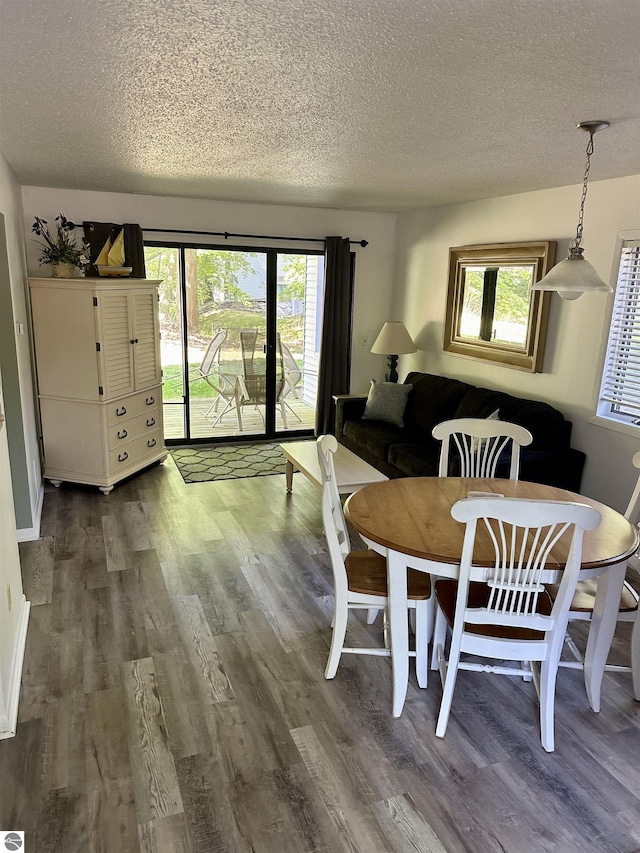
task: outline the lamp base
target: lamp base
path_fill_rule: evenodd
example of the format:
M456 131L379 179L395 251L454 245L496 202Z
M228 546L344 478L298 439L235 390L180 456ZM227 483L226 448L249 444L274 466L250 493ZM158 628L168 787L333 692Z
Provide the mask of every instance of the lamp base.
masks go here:
M385 381L397 383L398 381L397 362L398 364L398 355L393 355L389 354L388 357L388 372L385 376Z

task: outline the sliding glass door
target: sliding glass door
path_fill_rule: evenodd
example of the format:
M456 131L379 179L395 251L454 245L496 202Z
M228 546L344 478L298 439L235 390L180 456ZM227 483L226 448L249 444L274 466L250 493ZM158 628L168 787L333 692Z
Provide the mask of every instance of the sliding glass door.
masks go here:
M318 321L323 279L323 255L318 253L290 253L267 249L167 244L145 246L147 278L162 279L160 290L161 343L165 426L165 439L170 443L271 438L294 434L311 434L314 424L320 335Z

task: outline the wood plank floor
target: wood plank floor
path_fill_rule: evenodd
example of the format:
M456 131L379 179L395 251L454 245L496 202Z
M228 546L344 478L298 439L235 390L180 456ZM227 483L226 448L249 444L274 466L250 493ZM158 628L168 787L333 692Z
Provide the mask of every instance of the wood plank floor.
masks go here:
M0 742L0 829L25 829L27 851L197 853L341 853L347 851L409 853L528 853L532 851L627 853L640 849L640 703L633 702L629 675L606 674L602 713L590 712L579 672L561 671L557 694L556 753L547 755L540 746L534 688L519 680L477 673L460 674L446 739L435 739L434 728L441 692L437 676L421 691L412 678L402 718L390 718L390 662L383 657L345 656L334 681L323 680L330 635L332 581L322 536L318 492L298 473L291 496L286 494L283 475L186 486L170 459L119 486L107 497L88 487L46 488L41 541L21 545L25 592L32 603L17 736ZM381 633L355 617L350 624L351 645ZM629 638L628 626L622 626L612 654L623 661Z

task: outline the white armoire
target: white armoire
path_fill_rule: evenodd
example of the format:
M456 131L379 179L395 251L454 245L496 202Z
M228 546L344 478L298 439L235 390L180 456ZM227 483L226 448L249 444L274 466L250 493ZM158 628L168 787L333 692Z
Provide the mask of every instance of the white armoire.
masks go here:
M56 485L68 481L98 486L107 495L117 482L166 457L163 435L161 368L157 281L139 279L29 278L45 467L43 475Z

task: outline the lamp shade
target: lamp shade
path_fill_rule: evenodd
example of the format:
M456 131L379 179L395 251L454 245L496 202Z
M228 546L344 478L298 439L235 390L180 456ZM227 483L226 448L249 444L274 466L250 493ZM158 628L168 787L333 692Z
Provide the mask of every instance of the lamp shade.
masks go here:
M570 249L569 257L557 264L538 282L533 287L533 291L556 291L563 298L568 300L577 299L585 293L596 292L611 292L612 288L601 279L595 269L582 255L581 250L575 251Z
M371 352L377 354L397 355L417 352L417 348L405 327L404 323L395 321L386 322L371 348Z

